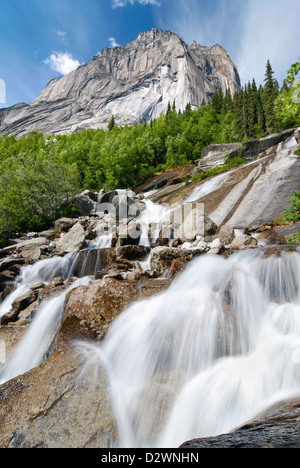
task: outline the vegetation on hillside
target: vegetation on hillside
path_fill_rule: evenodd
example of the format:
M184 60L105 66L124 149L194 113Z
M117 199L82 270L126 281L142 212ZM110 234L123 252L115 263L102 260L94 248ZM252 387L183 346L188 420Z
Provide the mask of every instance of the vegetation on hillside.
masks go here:
M300 191L299 191L292 194L291 199L290 208L283 213L283 221L290 223L293 223L300 222ZM298 244L300 243L300 233L297 233L287 237L286 239L288 243L293 244L295 243Z
M246 85L232 97L228 91L224 94L220 88L213 96L210 103L193 110L189 104L184 111L177 111L175 104L170 103L166 115L162 115L148 124L144 123L137 126L118 128L113 117L107 130L84 130L68 135L43 135L34 131L29 136L18 139L11 136L0 138L0 244L5 242L13 233L31 230L45 229L55 218L73 213L72 199L81 189L89 189L97 191L101 189L134 188L156 173L191 163L200 158L204 148L211 144L237 142L261 137L275 131L300 125L300 99L295 99L298 91L292 86L300 70L300 63L294 64L291 68L281 90L273 76L273 71L269 61L266 68L265 83L258 88L254 80ZM228 165L238 164L243 161L228 161Z

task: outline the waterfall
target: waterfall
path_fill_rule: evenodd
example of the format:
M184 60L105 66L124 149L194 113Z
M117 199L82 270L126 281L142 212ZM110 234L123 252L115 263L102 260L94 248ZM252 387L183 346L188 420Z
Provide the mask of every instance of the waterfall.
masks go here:
M65 291L52 299L42 301L31 325L27 330L22 338L14 350L12 355L6 364L3 370L0 374L0 385L15 377L24 373L36 367L42 363L51 349L51 346L59 328L64 309L63 308L66 295L71 290L81 285L87 285L91 283L91 279L87 277L76 281Z
M134 304L118 317L101 345L78 343L85 356L85 367L103 364L109 379L112 404L119 431L118 447L175 447L192 438L214 436L232 431L275 403L300 393L300 251L281 248L274 251L267 249L258 249L238 253L227 259L217 256L206 255L194 260L184 272L176 278L167 290L154 297Z
M65 279L69 277L69 273L76 254L74 253L70 253L63 257L56 257L45 259L22 268L21 272L15 283L15 289L0 305L0 318L10 311L13 301L29 291L31 286L36 283L42 282L46 284L50 282L55 277L59 276Z
M116 319L101 344L82 342L75 344L85 360L79 377L84 378L86 371L96 375L95 368L104 367L108 378L110 397L119 437L116 445L121 448L176 448L188 439L214 436L231 431L254 418L275 403L300 394L300 249L281 246L242 251L227 258L217 255L204 255L192 261L181 275L176 276L168 288L157 295L133 304ZM47 284L57 275L65 279L72 275L83 276L62 293L39 304L37 313L0 374L0 385L9 380L41 364L50 353L61 322L66 294L77 286L90 284L91 278L84 275L93 274L101 267L103 247L109 247L112 239L108 235L98 237L89 249L62 257L53 257L23 268L13 291L0 305L0 317L9 312L15 299L28 292L33 284L40 282ZM146 209L140 214L142 232L140 244L149 246L159 235L163 223L172 211L145 198ZM213 184L210 180L201 186L201 196L213 190L227 178L221 175ZM143 270L149 268L150 256L140 263ZM199 197L199 191L193 193L190 201Z
M144 202L146 206L146 210L143 210L139 218L141 228L140 245L149 246L151 245L151 242L155 242L159 236L163 221L168 219L168 216L170 212L169 207L163 205L157 204L146 198L144 198Z

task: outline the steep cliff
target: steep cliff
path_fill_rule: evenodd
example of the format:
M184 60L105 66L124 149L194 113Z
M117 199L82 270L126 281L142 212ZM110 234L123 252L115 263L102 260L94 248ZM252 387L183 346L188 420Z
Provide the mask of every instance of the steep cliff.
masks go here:
M123 47L103 50L91 60L66 76L50 81L38 97L31 104L20 104L0 111L0 134L12 134L19 136L35 130L45 133L69 133L82 128L106 128L113 114L118 125L131 125L149 121L167 110L168 104L175 101L177 109L183 110L189 102L196 107L209 100L213 92L221 86L223 90L230 89L232 94L241 86L237 69L222 46L204 47L194 43L189 46L177 35L169 31L153 29L142 33L134 40Z

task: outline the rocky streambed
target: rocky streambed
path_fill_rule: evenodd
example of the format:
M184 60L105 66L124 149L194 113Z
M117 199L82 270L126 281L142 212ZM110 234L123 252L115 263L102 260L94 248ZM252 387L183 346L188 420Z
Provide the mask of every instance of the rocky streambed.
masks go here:
M299 178L292 176L300 167L293 151L299 141L299 129L283 135L280 143L254 155L250 163L220 176L197 183L186 182L195 170L192 166L157 177L135 191L123 190L96 193L87 191L78 196L77 203L80 214L79 218L57 220L52 228L41 233L27 233L11 240L10 244L0 251L0 342L5 344L0 370L0 446L5 447L105 447L118 446L120 428L112 408L105 360L93 345L102 342L118 317L133 304L140 304L143 310L144 300L159 297L181 278L187 268L201 258L229 258L240 252L258 251L265 245L285 246L285 235L300 230L297 225L276 227L274 220L289 204L289 197L299 186ZM299 415L298 402L292 402L282 414L279 410L272 420L261 418L259 425L250 424L231 436L188 443L187 448L222 444L243 445L277 445L268 439L268 428L273 424L273 435L288 427L292 437L276 446L297 445L297 419ZM157 438L169 414L182 378L169 372L156 372L147 391L152 418L146 430L146 438ZM21 373L4 374L8 367L15 370L14 355L31 354L23 344L32 339L30 335L33 325L40 317L43 304L50 304L48 315L55 309L57 315L52 334L46 335L49 345L32 367L31 359ZM254 210L251 204L260 198L265 209ZM266 439L255 440L255 427L259 427L260 434L266 434ZM34 339L35 343L42 332L38 327ZM253 442L243 442L248 433ZM296 145L292 146L291 138L295 139ZM78 340L86 345L77 346ZM281 191L283 181L286 189Z

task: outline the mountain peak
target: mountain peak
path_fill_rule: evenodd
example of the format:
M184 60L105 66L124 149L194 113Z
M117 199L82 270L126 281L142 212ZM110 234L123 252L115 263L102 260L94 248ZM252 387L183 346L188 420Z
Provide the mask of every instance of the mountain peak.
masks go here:
M240 86L238 71L224 49L217 44L212 47L199 46L195 41L190 47L176 34L170 31L153 28L151 30L140 33L137 38L122 47L104 49L95 57L69 74L59 79L51 80L37 98L31 103L16 110L15 106L0 112L0 133L20 136L34 130L44 133L69 133L82 128L106 128L113 114L118 125L133 125L156 118L167 110L169 102L175 102L177 110L184 110L188 102L196 107L209 100L214 92L221 86L223 90L229 89L233 94Z

